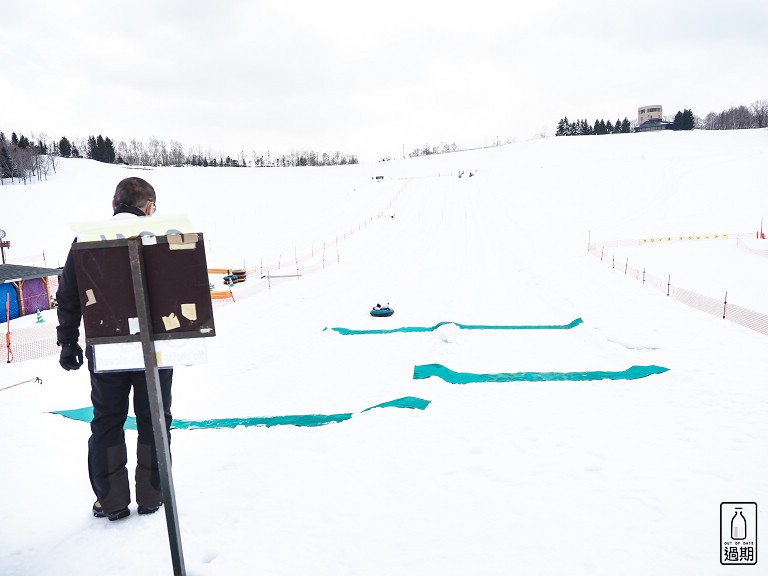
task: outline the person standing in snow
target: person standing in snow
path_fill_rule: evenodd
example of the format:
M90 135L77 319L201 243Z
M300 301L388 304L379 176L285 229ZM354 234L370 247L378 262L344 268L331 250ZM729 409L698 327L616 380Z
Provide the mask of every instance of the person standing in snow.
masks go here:
M91 385L91 398L94 411L88 448L88 467L91 484L97 499L92 508L94 516L114 521L128 516L131 498L127 465L127 451L123 427L128 415L130 392L133 388L133 401L138 431L137 460L135 479L136 498L139 514L155 513L163 503L152 424L145 371L122 371L103 373L94 373L92 347L87 345L85 355L88 361ZM83 365L83 351L78 343L82 310L72 254L70 249L60 280L56 297L58 304L57 344L61 347L59 364L66 370L77 370ZM112 202L114 219L152 216L156 209L156 193L152 186L141 178L131 177L118 182ZM165 419L170 442L172 369L161 369L159 372Z

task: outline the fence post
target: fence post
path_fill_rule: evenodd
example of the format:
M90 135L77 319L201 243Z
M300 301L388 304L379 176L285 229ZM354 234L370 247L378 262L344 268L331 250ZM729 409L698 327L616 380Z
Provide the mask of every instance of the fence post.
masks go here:
M643 281L642 279L643 284L645 283L645 279L646 271L644 266L643 271Z
M726 317L727 296L727 291L726 291L724 300L723 315L723 319L727 318Z
M10 325L10 291L6 295L6 306L5 304L7 326L6 339L6 351L7 363L11 363L13 359L13 355L11 346Z
M604 245L601 249L601 262L603 261L604 253Z
M628 256L625 263L625 270L624 274L627 275L628 265Z
M613 255L612 258L612 269L615 269L615 255Z
M667 296L671 295L670 294L671 274L670 276L669 274L668 279L668 285Z

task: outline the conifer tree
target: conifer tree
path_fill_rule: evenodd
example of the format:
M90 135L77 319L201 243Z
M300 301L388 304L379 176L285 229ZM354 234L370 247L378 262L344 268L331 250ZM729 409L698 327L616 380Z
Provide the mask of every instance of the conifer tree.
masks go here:
M72 145L66 137L62 137L59 143L59 151L62 157L69 158L72 154Z
M96 139L96 146L95 153L92 159L102 162L106 162L106 149L105 142L102 135L98 135Z
M624 133L629 133L631 130L631 124L627 117L625 117L621 124L621 132Z
M680 111L678 111L675 116L673 121L672 130L678 131L683 129L683 113Z
M565 125L566 120L561 118L558 122L556 132L556 136L563 136L566 134Z
M87 142L87 150L86 152L87 158L96 160L98 155L97 148L97 142L95 137L89 135Z
M103 157L102 161L108 163L115 163L116 154L115 149L113 143L110 138L107 137L104 141L103 153Z
M7 149L4 145L0 151L0 177L4 178L8 178L12 177L13 173L13 165L9 154Z
M695 126L695 119L693 113L691 109L684 109L682 116L682 120L681 125L683 130L693 130Z

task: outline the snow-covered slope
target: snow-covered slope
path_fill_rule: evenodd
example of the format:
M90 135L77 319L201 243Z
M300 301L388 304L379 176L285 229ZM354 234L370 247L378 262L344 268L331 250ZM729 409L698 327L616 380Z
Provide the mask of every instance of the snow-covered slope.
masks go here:
M173 431L174 477L187 572L200 575L263 574L718 574L728 570L719 564L720 502L768 502L768 406L766 336L695 310L616 272L587 252L587 242L755 231L767 210L768 130L553 138L495 148L378 164L318 169L156 169L142 172L80 160L65 161L47 183L0 188L2 224L18 257L45 252L49 266L63 261L71 238L70 222L107 217L113 187L123 176L140 175L156 187L160 212L185 214L205 233L210 266L242 267L327 247L335 265L273 286L216 311L217 337L208 342L209 363L176 369L173 415L181 419L352 413L352 419L319 427L280 426ZM91 517L86 461L87 425L48 412L89 405L88 372L65 372L52 357L0 367L2 386L39 375L43 386L30 383L0 392L0 490L0 575L169 573L171 563L163 514L110 523ZM767 314L768 260L727 240L614 248L611 253L697 292L717 297L726 290L733 301ZM415 380L413 367L429 363L471 373L623 371L633 365L666 367L668 372L637 380L448 383L438 378ZM450 324L431 332L344 336L325 327L382 328L435 325L439 322L497 325L564 325L579 317L585 322L569 330L462 330ZM394 408L362 410L406 395L432 401L425 410ZM377 302L392 304L394 317L373 319L367 312ZM136 434L127 432L130 454Z

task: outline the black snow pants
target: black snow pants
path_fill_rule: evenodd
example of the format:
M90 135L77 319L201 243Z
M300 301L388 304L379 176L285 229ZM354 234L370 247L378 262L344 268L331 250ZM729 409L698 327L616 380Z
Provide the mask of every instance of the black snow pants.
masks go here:
M128 506L131 501L127 464L127 451L123 426L127 420L129 405L129 392L133 389L134 411L138 431L137 458L135 476L136 500L139 506L156 507L162 503L162 495L146 379L144 371L132 371L97 373L91 372L91 397L94 413L91 425L91 436L88 443L88 462L91 485L103 509L109 512L118 511ZM165 420L170 443L172 369L161 369L159 373Z

